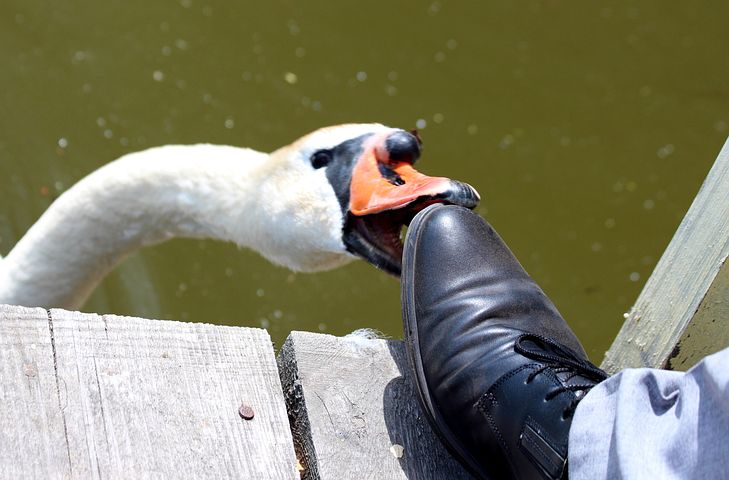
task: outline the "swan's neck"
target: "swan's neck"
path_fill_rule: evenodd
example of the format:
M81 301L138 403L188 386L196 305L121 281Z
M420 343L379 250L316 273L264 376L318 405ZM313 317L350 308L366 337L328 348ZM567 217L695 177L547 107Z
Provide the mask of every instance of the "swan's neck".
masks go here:
M262 219L267 215L259 208L253 208L260 185L259 171L269 156L252 150L224 146L196 145L160 147L128 155L94 172L59 197L0 264L0 302L32 306L59 306L67 308L78 308L104 276L127 255L142 246L157 243L176 236L216 238L255 248L256 238L248 237L246 232L260 232Z

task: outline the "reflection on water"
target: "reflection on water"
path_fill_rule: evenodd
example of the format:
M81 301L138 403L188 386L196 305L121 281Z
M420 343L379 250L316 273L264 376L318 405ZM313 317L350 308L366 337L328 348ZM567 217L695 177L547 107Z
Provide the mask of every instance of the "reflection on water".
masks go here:
M473 183L485 199L478 211L491 221L573 325L593 358L599 361L691 201L729 131L729 64L722 50L729 36L722 20L729 4L713 4L711 9L654 0L609 6L552 1L456 6L436 1L415 7L382 2L272 2L266 3L183 0L176 2L71 2L61 5L33 0L6 1L0 30L1 88L0 149L0 252L5 254L54 198L88 172L126 152L161 144L214 142L272 150L319 126L354 121L377 121L406 128L419 127L426 146L420 170ZM84 309L183 320L265 326L279 345L292 328L343 334L362 326L375 327L394 337L400 337L399 283L361 262L330 273L303 276L271 266L253 254L209 241L176 240L135 255L104 283Z

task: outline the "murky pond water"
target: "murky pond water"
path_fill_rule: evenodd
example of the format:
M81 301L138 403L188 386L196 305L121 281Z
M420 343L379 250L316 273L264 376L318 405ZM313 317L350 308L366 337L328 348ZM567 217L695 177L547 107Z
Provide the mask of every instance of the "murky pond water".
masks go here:
M52 200L85 174L127 152L162 144L208 142L246 146L269 151L321 126L354 121L375 121L406 128L419 127L426 146L420 170L470 182L483 194L479 212L487 217L566 316L595 361L599 361L683 216L729 132L728 3L614 2L608 5L557 1L393 4L386 2L111 1L43 2L36 0L5 0L0 25L0 253L6 254ZM400 338L399 282L361 262L324 274L292 274L234 246L207 241L177 240L137 253L106 279L83 310L172 319L267 327L278 345L292 329L345 333L366 325Z

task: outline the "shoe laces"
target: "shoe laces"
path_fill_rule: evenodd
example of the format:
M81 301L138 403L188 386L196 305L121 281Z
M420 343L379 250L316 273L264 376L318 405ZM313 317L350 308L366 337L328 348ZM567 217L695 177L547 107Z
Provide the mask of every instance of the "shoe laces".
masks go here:
M526 357L544 363L527 377L526 383L529 383L539 374L549 370L557 374L562 373L568 373L564 376L558 376L561 385L547 393L544 400L550 400L564 392L571 391L577 394L563 412L563 419L571 417L580 401L589 390L596 384L604 380L608 377L606 373L585 359L569 348L547 337L534 334L524 334L516 339L514 350ZM589 382L580 382L568 383L575 376L580 376L589 380Z

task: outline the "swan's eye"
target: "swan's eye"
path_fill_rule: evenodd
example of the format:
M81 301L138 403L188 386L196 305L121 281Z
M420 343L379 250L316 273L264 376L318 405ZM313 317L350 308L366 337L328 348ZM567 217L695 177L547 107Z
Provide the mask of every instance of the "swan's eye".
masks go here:
M320 150L314 153L313 153L310 159L312 166L317 169L324 167L328 165L332 159L332 155L330 151L326 150Z

